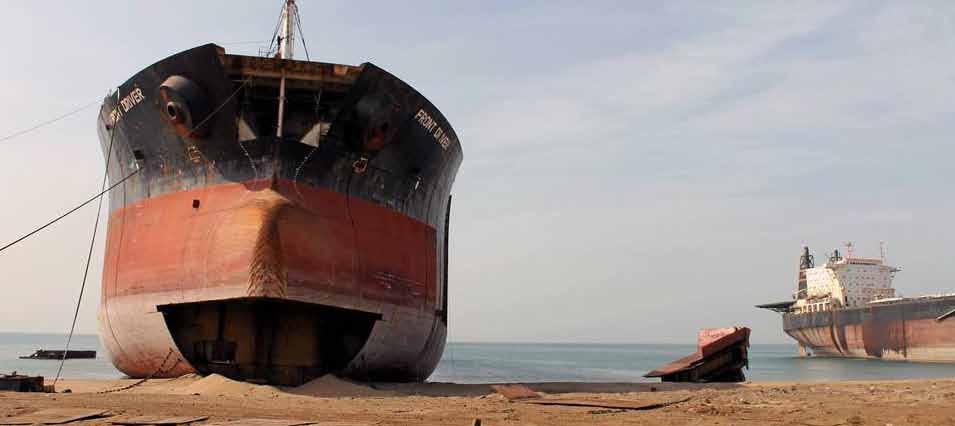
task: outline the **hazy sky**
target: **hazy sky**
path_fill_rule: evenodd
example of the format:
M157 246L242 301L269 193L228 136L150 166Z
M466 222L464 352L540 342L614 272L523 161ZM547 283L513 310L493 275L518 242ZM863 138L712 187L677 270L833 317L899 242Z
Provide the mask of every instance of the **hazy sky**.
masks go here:
M890 261L902 267L895 284L905 295L955 291L953 169L955 118L955 2L719 2L557 2L384 2L299 0L305 36L312 59L352 64L372 61L412 84L443 110L461 139L466 157L455 184L451 245L450 340L464 341L690 342L700 327L742 325L754 328L753 342L786 342L777 314L753 309L754 303L787 300L794 288L799 247L808 243L819 256L846 240L855 240L859 254L878 255L878 241L887 241ZM258 45L234 43L269 39L280 7L280 1L0 1L0 42L5 56L0 67L0 137L99 98L144 67L170 54L211 41L222 44L229 52L256 54ZM0 199L0 245L98 192L103 162L95 131L96 106L56 124L0 144L0 177L5 182ZM67 331L72 316L95 214L94 204L17 247L0 253L0 331ZM81 314L78 331L95 332L103 246L100 238Z

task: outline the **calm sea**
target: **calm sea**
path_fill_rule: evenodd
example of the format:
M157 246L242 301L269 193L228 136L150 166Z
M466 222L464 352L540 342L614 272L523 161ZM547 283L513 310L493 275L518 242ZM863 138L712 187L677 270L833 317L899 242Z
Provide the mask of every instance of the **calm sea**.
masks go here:
M441 363L430 380L461 383L569 381L624 382L652 381L641 377L644 373L696 350L694 345L662 344L530 344L498 343L451 343L447 347ZM750 348L750 368L746 373L748 379L754 381L870 380L924 378L955 378L955 365L844 359L802 359L797 357L795 345L756 345ZM65 336L49 334L0 334L0 373L18 372L53 377L59 361L21 360L17 356L28 355L38 348L56 349L64 346ZM96 335L74 335L72 349L97 349L99 358L91 360L68 360L62 376L72 378L117 378L123 376L109 363Z

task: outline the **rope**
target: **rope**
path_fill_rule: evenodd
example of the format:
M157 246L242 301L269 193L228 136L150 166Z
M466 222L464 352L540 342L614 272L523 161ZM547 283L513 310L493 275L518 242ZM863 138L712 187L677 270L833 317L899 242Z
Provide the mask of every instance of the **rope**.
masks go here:
M451 340L450 326L447 330L447 335L446 347L449 353L450 357L450 377L452 382L458 378L457 373L455 366L454 347L453 349L454 344Z
M24 239L55 222L95 199L99 199L94 227L80 291L75 310L63 357L58 368L53 384L55 386L61 374L66 358L74 331L86 284L100 218L102 203L102 195L123 182L142 169L138 169L106 190L102 190L107 184L109 163L111 159L115 130L115 125L110 132L110 137L107 150L106 167L101 186L101 192L78 207L73 209L62 216L0 249L1 251ZM225 100L206 117L197 124L189 134L193 134L209 121L213 117L250 81L246 79Z
M0 252L9 248L53 224L79 209L101 197L101 196L127 180L139 172L141 170L136 170L125 177L105 190L99 193L82 203L36 229L30 232L0 248Z
M310 60L308 51L305 39L304 33L301 26L299 13L297 7L294 19L301 38L303 47L305 51L306 56L306 60Z
M250 77L242 81L242 82L227 98L193 128L187 135L187 137L193 136L204 125L211 119L233 98L238 94L240 90L246 86L251 81L251 77ZM209 162L209 160L201 150L196 145L192 145L203 159Z
M213 117L234 97L238 94L240 90L246 86L251 80L251 77L250 77L242 81L242 82L223 102L195 126L193 130L189 132L189 136L193 135L197 131L207 122Z
M281 25L282 17L284 10L284 6L280 11L278 19L267 51L265 56L272 56L272 48L273 44L278 48L277 38L279 33L279 29Z
M82 111L94 105L101 100L97 99L93 101L64 114L43 122L37 124L33 126L10 134L2 137L0 137L0 142L6 141L33 131L50 124L52 124Z
M108 174L110 162L112 155L112 148L114 140L115 130L115 124L110 130L110 136L108 146L104 172L101 184L101 191L98 197L98 205L86 263L80 290L70 330L63 355L60 362L53 384L54 389L60 377L69 349L74 332L86 285L97 233L101 214L104 189L108 181Z
M319 127L317 131L318 133L317 138L318 142L307 154L302 161L297 167L292 181L295 190L300 199L304 201L304 197L300 191L297 184L298 178L303 168L317 150L321 142L321 122L319 112L319 108L323 92L323 88L320 87L318 93L315 97L315 103L316 121Z

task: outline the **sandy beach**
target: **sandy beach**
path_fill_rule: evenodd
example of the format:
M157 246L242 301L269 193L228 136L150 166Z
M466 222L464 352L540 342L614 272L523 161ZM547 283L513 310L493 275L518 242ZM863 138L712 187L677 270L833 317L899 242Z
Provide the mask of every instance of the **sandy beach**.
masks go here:
M176 379L152 380L126 390L114 391L133 384L136 380L63 380L56 386L59 392L69 389L71 393L0 393L0 424L3 419L49 408L86 408L108 410L108 416L69 424L104 424L134 416L208 416L204 423L244 419L289 419L341 425L472 425L479 418L482 425L711 425L761 424L829 426L842 425L955 425L955 380L811 383L748 383L737 385L574 383L526 384L541 395L541 400L617 404L672 403L659 408L637 410L579 406L539 405L520 400L510 401L487 385L445 384L356 384L330 377L322 378L297 388L280 388L234 381L218 376L202 377L188 376Z

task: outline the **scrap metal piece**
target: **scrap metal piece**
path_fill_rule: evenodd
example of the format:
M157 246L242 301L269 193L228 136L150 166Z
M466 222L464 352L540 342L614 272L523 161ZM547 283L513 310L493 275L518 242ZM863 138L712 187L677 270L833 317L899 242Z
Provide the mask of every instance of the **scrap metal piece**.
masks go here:
M35 376L19 375L15 373L8 375L4 374L0 374L0 391L29 392L44 392L44 378L41 376Z
M665 382L741 382L746 380L742 368L748 368L748 353L750 329L745 327L726 328L700 330L698 337L698 348L695 353L679 359L648 373L643 377L658 377Z
M318 424L317 422L311 421L280 419L238 419L202 424L205 426L297 426Z
M169 417L144 415L146 416L139 416L122 418L110 421L110 423L118 425L178 425L189 424L202 421L208 419L208 416L183 416Z
M522 384L505 384L501 385L493 385L491 386L495 391L511 401L525 399L536 398L540 398L541 395Z
M100 409L78 408L52 408L38 411L28 414L6 418L0 418L0 425L29 425L40 424L47 425L64 424L82 420L107 416L108 411Z
M660 402L652 402L624 400L583 399L537 399L520 401L527 404L544 405L571 406L615 409L628 410L646 410L660 408L688 401L691 397L684 398Z

